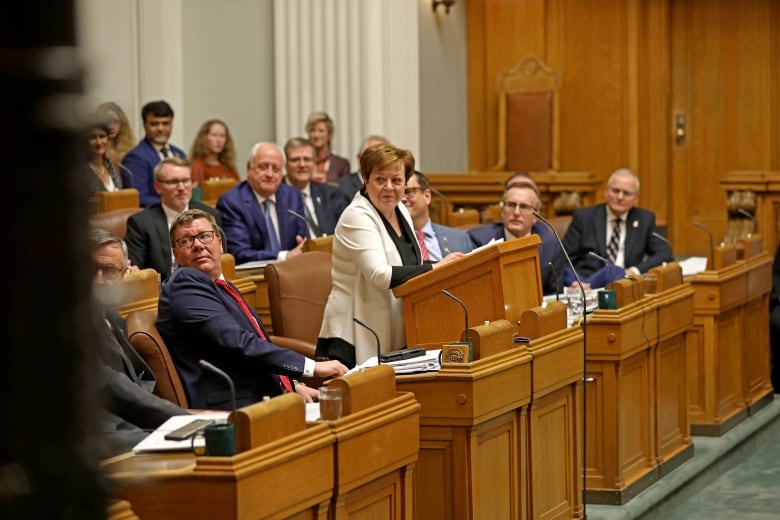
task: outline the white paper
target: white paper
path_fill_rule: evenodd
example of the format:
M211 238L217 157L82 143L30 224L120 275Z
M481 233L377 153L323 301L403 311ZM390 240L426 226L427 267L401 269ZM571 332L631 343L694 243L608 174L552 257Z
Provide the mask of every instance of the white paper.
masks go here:
M694 275L702 271L706 270L708 259L707 257L690 257L685 259L678 262L681 267L683 276L687 276Z
M489 247L495 244L501 243L505 240L503 239L494 239L496 238L492 239L487 243L481 246L475 248L467 254L471 254L480 251Z
M306 422L311 422L316 421L320 419L320 408L318 402L314 402L312 403L305 403L305 418Z
M210 413L173 416L164 423L140 442L133 449L134 452L180 451L192 450L192 439L190 438L181 441L167 440L164 438L167 433L183 426L194 420L203 419L212 419L216 422L226 422L229 412L216 412ZM201 437L195 440L195 446L205 446L205 440Z
M441 349L426 350L426 353L422 356L392 362L382 363L392 366L397 374L406 374L430 371L437 371L441 369L440 360ZM377 357L373 356L364 362L350 370L348 374L372 367L377 365Z

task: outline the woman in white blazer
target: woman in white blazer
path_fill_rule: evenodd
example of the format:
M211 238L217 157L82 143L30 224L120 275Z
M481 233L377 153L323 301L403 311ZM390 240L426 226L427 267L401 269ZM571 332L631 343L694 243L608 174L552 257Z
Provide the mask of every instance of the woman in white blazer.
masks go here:
M315 356L339 360L351 368L376 354L376 341L371 333L352 319L357 318L374 330L379 338L381 353L405 347L405 334L401 302L392 295L392 288L413 277L462 257L464 253L452 253L435 264L424 263L413 229L411 218L402 200L407 181L414 171L415 161L411 152L383 142L369 148L361 155L360 170L364 178L364 185L341 215L335 231L333 245L332 288L325 309Z

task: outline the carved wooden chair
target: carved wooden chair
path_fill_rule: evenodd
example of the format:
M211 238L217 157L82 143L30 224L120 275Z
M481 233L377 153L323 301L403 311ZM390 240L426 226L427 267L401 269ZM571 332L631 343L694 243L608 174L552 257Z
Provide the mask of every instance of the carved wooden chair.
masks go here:
M96 192L92 199L92 214L101 213L122 208L140 208L140 196L138 190L130 188L114 191Z

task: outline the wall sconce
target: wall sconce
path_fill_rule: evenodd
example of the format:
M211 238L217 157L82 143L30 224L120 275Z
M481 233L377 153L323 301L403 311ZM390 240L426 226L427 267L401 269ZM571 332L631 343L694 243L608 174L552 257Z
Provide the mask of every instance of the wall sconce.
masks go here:
M440 5L444 6L446 14L449 14L450 8L452 6L455 4L455 0L432 0L432 8L435 13Z

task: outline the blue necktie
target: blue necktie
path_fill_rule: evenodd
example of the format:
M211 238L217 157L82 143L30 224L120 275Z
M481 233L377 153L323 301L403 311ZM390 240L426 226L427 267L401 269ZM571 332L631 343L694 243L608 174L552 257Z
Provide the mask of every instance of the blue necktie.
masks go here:
M274 252L275 256L279 254L280 247L276 232L271 216L272 201L269 199L264 200L264 215L269 238L268 249Z

